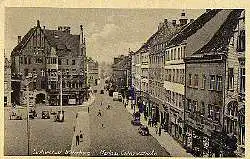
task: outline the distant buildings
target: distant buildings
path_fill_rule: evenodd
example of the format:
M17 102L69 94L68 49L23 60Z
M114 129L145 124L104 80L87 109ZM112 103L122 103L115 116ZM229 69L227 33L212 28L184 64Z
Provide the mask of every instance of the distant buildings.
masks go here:
M99 67L98 62L93 60L92 58L88 58L87 61L87 80L88 86L92 87L97 85L98 84L99 76Z
M167 132L187 149L196 156L232 156L233 152L240 156L244 155L245 135L245 29L244 24L245 20L244 11L239 9L231 10L213 9L215 10L208 10L195 20L186 18L185 13L182 13L178 24L176 19L171 21L165 19L163 23L160 23L157 31L141 47L138 51L130 53L131 57L131 70L132 82L131 87L135 90L137 106L147 119L152 118L154 122L159 124ZM238 148L234 146L235 138L237 138L237 142Z
M127 96L127 94L128 90L131 85L131 57L129 56L123 56L124 55L114 58L114 62L112 66L112 74L111 78L112 84L114 90L119 92L122 93L123 97Z
M87 97L86 76L85 68L86 64L85 60L86 52L85 37L83 28L81 25L78 31L80 31L79 35L72 35L70 32L70 27L64 26L59 26L57 30L50 30L40 26L40 22L38 20L36 26L30 29L24 37L18 36L18 43L11 53L12 70L13 80L16 80L13 83L13 96L15 96L15 101L21 105L27 104L27 83L25 79L28 77L30 93L30 103L33 98L33 103L45 103L48 105L60 105L60 80L62 77L63 100L62 98L63 105L69 105L82 104Z

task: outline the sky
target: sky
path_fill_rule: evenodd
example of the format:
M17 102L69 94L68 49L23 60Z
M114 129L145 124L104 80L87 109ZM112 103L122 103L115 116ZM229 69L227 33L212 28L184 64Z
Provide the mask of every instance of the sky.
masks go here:
M80 26L82 24L86 35L87 51L87 55L100 62L104 62L109 63L113 62L113 58L122 54L127 55L129 48L134 51L136 51L140 48L143 43L145 43L150 36L157 31L158 24L166 19L170 21L174 19L179 19L181 12L185 12L188 19L195 19L205 12L205 10L200 10L194 9L190 10L170 9L119 9L97 8L42 8L5 8L5 54L8 56L17 44L17 36L19 35L23 37L33 26L36 26L37 20L40 20L40 25L46 27L46 29L57 29L58 26L70 26L72 34L80 34Z

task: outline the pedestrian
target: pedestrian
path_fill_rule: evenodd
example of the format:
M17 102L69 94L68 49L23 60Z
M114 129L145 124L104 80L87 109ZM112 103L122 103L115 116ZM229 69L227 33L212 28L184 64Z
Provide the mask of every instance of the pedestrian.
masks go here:
M97 115L97 116L101 116L101 110L99 108L99 111Z
M150 116L149 122L150 121L149 125L151 128L153 123L151 122L153 121L151 117Z
M148 121L148 126L152 125L151 124L150 121L151 123L151 118L149 118Z
M104 124L102 122L102 128L104 128Z
M157 135L158 129L157 125L156 124L155 127L155 131Z
M159 136L161 136L161 126L159 126Z
M79 135L77 133L76 138L76 146L79 145Z
M76 119L78 116L78 112L76 115Z
M80 130L80 142L83 142L83 134Z
M88 114L89 112L89 106L88 108Z
M75 133L75 127L74 125L73 130Z
M107 109L110 109L111 108L109 104L108 103Z

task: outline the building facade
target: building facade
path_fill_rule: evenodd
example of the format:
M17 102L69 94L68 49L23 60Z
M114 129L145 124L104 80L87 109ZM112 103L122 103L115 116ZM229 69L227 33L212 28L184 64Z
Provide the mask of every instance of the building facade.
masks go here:
M87 83L89 87L92 87L97 85L98 84L99 76L99 67L98 62L93 60L94 59L88 58L87 61Z
M72 35L70 32L70 27L66 26L59 26L57 30L50 30L45 28L45 25L42 29L38 20L37 22L37 26L31 28L27 34L22 39L18 35L18 45L13 50L11 54L12 70L14 77L20 80L20 87L19 94L16 90L18 97L17 99L20 105L25 105L28 101L24 98L27 97L25 82L26 77L30 77L33 89L30 96L32 97L34 103L44 103L48 105L60 105L60 88L61 86L63 91L62 102L63 105L71 105L82 104L87 97L86 82L85 62L86 58L86 47L84 31L82 26L80 26L80 35ZM60 87L60 80L62 80L62 84Z
M114 63L112 66L112 70L113 68L111 80L113 82L112 85L114 87L114 91L117 91L121 93L123 97L128 97L128 93L129 87L130 87L132 83L131 74L131 56L121 56L118 58L114 58Z
M198 156L232 156L234 151L237 151L235 146L237 139L239 144L244 143L242 130L244 129L244 118L242 112L240 118L239 114L240 102L244 108L244 98L239 88L242 87L242 93L245 87L244 66L244 52L245 48L244 39L244 11L235 9L237 10L217 10L217 12L210 21L205 24L200 31L199 30L191 42L187 42L187 52L188 56L185 59L186 76L185 83L185 96L186 100L185 105L185 146ZM210 33L205 36L203 34L208 32ZM202 43L194 39L198 39L204 43ZM192 47L195 43L196 47ZM238 101L242 98L241 102Z

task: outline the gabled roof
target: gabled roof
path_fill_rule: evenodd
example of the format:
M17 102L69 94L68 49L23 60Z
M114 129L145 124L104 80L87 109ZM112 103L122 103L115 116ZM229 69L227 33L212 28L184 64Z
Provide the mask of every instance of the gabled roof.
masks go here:
M76 53L79 52L80 36L78 35L73 35L62 31L54 30L46 30L48 29L44 30L45 37L49 44L53 47L59 50L68 50L72 52L72 53Z
M58 50L65 50L69 51L73 53L73 55L77 55L78 51L79 53L80 35L74 35L67 33L63 31L56 30L52 30L44 29L46 30L41 29L41 32L44 33L44 36L47 41L51 47L53 47ZM16 55L25 47L29 40L37 29L40 29L40 26L36 26L36 27L31 28L27 34L23 37L21 41L13 50L11 54L11 56L15 56Z
M206 54L212 52L218 52L222 53L223 51L227 51L227 46L229 45L230 39L233 35L234 30L236 27L238 23L238 19L240 16L243 9L233 9L227 17L223 24L220 27L216 33L215 31L215 33L210 41L200 49L194 53L193 54L193 55L202 54Z
M199 17L194 21L191 23L189 23L183 27L181 31L178 33L169 41L168 46L173 45L177 45L181 43L189 37L197 32L197 30L198 30L204 26L204 24L211 20L217 13L221 11L221 9L214 9L207 12L206 12Z
M11 56L14 56L18 54L21 50L21 49L25 47L30 38L33 34L37 28L38 27L34 27L32 28L31 28L27 34L23 37L21 41L13 50L11 54Z

